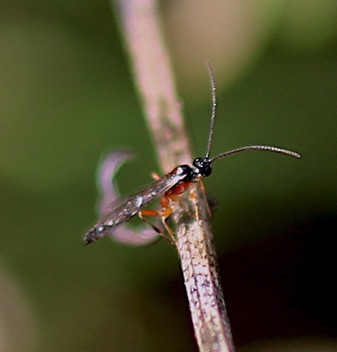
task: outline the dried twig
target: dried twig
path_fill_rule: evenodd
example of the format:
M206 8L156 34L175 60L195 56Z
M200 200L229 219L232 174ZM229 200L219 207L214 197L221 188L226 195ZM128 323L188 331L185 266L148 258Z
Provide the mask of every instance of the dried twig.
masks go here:
M158 156L158 160L164 173L172 170L175 166L192 160L186 131L184 127L180 105L177 97L169 58L162 35L156 0L117 0L117 12L121 17L121 30L125 39L125 44L130 56L131 65L141 98L146 119L153 136ZM202 186L198 183L191 187L187 194L182 195L183 199L174 210L173 219L175 225L177 240L177 246L183 272L195 334L200 351L234 351L222 290L220 285L216 254L213 244L210 226L210 214Z

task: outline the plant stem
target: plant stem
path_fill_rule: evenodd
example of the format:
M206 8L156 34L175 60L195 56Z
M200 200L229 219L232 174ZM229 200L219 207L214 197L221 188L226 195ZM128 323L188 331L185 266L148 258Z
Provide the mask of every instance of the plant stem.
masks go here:
M163 171L168 172L178 165L188 162L192 160L187 134L184 126L180 103L177 96L169 57L162 34L157 4L156 0L111 0L118 5L117 14L121 16L121 28L124 38L135 80L142 102L145 117L154 140L159 162ZM210 213L202 184L200 182L191 186L189 191L181 196L181 202L174 207L173 218L177 240L177 247L181 263L195 334L200 351L234 351L229 322L227 316L219 275L217 261L210 224Z

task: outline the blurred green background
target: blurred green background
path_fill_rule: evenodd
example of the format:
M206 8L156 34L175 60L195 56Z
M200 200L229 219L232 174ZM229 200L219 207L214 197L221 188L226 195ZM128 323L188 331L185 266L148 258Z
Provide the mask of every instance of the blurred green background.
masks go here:
M150 171L158 171L150 138L145 126L118 27L118 14L108 1L83 1L1 0L0 5L0 196L1 200L0 293L0 351L192 351L196 349L176 251L163 241L148 247L131 248L106 239L84 248L81 244L81 237L95 221L95 172L98 159L105 149L125 147L137 151L138 157L121 169L118 179L122 192L128 192L150 180ZM224 291L236 345L246 351L274 351L274 346L282 346L288 351L293 340L298 351L336 351L337 313L335 280L336 260L334 241L336 232L337 62L337 2L333 0L310 1L260 0L228 2L220 1L207 2L182 0L161 2L164 29L174 64L179 92L196 153L203 154L206 146L211 100L208 74L204 63L207 59L213 63L218 85L219 104L213 154L249 144L270 144L296 150L304 155L301 160L265 153L245 153L218 162L214 167L214 174L206 182L209 192L217 196L218 206L214 221L214 231Z

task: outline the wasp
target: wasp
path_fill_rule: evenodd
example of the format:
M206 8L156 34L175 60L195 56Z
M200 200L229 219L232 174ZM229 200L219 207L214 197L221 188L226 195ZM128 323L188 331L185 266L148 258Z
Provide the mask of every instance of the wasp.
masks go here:
M191 166L186 164L180 165L176 167L169 173L161 177L156 177L154 182L126 196L117 199L105 208L96 225L86 233L83 240L85 244L89 244L112 233L116 229L127 222L133 217L138 214L141 219L147 222L143 217L150 216L160 216L166 229L172 238L173 231L166 225L166 221L172 213L172 203L194 183L211 175L212 171L211 165L215 161L236 153L253 150L274 152L298 158L302 157L299 153L286 149L273 146L257 145L245 146L225 152L215 157L210 157L210 154L214 131L214 124L216 117L216 110L217 106L216 95L216 86L214 73L211 65L207 63L211 81L212 93L212 109L207 149L205 155L194 159ZM144 209L149 203L160 197L161 209L157 210ZM154 225L150 224L159 234L163 232Z

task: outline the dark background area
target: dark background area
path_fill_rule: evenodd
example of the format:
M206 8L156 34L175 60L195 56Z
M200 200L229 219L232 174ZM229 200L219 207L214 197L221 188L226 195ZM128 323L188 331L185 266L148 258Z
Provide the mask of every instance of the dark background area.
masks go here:
M107 1L2 1L0 5L0 284L0 351L192 351L196 349L176 251L164 241L145 247L130 247L105 239L89 247L82 247L81 238L95 220L95 175L97 162L103 151L123 147L137 151L138 157L123 167L118 176L121 192L126 193L150 181L150 173L158 170L118 28L118 16ZM243 351L337 351L336 335L337 327L335 238L336 234L337 60L337 3L333 1L246 1L208 3L184 0L161 2L164 31L172 56L179 92L196 153L203 154L206 147L211 100L208 74L204 63L207 59L213 63L218 85L218 113L213 150L214 155L247 144L269 144L294 149L303 155L301 161L269 153L245 153L221 160L214 167L214 174L205 182L209 192L217 197L218 204L213 223L225 297L236 345Z

